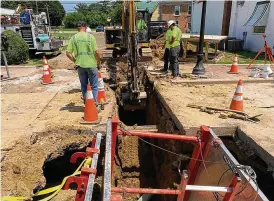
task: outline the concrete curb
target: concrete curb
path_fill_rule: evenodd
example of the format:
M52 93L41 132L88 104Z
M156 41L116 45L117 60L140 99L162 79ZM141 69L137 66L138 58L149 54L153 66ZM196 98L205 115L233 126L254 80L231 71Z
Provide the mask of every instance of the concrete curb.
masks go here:
M239 80L240 79L234 80L226 80L216 79L212 79L210 80L181 80L171 81L172 84L180 84L197 85L215 84L236 84ZM242 79L244 84L255 83L274 83L274 79Z
M10 66L7 67L10 68L37 68L42 66L43 65L39 66L23 66L17 65L19 66L14 65L10 65ZM1 66L1 68L7 68L5 66Z

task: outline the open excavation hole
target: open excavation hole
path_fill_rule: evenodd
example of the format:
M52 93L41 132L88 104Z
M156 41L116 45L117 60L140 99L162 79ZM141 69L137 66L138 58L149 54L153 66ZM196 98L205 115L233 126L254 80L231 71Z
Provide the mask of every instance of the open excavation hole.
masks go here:
M89 145L87 147L81 148L74 144L72 144L65 148L66 149L61 149L54 153L49 154L43 165L43 172L44 176L46 179L46 186L43 188L46 189L55 186L60 185L65 177L66 177L74 173L81 163L83 159L78 159L76 163L74 164L69 162L72 155L76 152L85 152L86 149ZM99 201L100 200L101 188L101 183L97 183L96 179L95 182L93 192L93 199L94 201L98 200ZM103 167L102 158L102 154L99 157L97 167L97 178L101 178L102 176ZM75 190L77 189L77 185L75 184L71 184L69 189L73 189ZM104 146L101 142L101 149L103 154L104 151ZM34 198L40 200L41 196ZM38 189L34 189L34 193L36 193Z
M78 160L76 164L70 163L70 159L72 155L76 152L85 152L86 147L81 149L71 146L70 146L66 148L66 149L58 151L54 153L49 154L43 165L43 172L44 176L46 179L46 184L45 188L47 188L55 186L61 184L62 181L65 177L70 175L74 173L74 172L81 163L81 160Z
M273 195L274 184L273 171L270 171L267 164L257 155L255 150L246 142L241 141L237 136L239 135L236 133L235 137L231 136L226 136L220 137L233 156L236 158L239 163L243 165L247 165L252 167L256 173L257 177L257 182L259 187L269 200L274 200L274 193Z
M142 126L142 125L146 125L146 110L141 110L129 111L125 110L121 107L120 106L118 110L119 114L119 118L124 124L128 126L132 126L136 124Z
M175 189L179 187L180 181L180 176L178 173L178 161L176 157L145 143L140 140L134 141L129 140L130 136L125 140L120 140L120 144L118 143L116 163L120 171L119 175L115 178L115 185L119 186L147 188ZM274 200L274 196L273 192L274 186L273 172L269 171L267 165L255 152L250 155L250 146L248 149L248 143L244 143L237 138L237 132L235 137L231 136L224 137L220 137L226 146L238 161L241 165L249 165L254 169L257 175L257 182L259 187L269 200ZM119 108L119 119L129 126L136 124L141 125L149 125L156 124L159 132L174 133L178 133L178 130L167 112L163 113L163 107L155 93L150 91L148 94L148 98L147 109L141 112L126 112ZM191 144L174 141L144 139L156 145L180 154L191 156L194 146ZM166 200L172 201L177 199L177 196L163 196L155 195L148 200L152 201L155 200L159 201ZM137 162L134 164L138 166L123 167L127 160L132 157L128 155L137 155ZM140 195L132 194L127 194L127 200L138 200ZM188 169L189 160L186 160L181 162L181 169ZM171 123L166 123L167 121L171 121Z

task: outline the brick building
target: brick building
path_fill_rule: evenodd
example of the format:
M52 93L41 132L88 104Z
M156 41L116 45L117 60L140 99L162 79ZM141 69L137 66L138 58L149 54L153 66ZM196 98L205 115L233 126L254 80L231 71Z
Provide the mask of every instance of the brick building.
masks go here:
M176 21L176 22L178 26L182 31L183 32L187 32L187 33L191 31L191 23L192 9L192 5L191 1L169 1L165 2L159 2L158 8L154 11L159 13L158 21L159 20L167 21L172 20Z

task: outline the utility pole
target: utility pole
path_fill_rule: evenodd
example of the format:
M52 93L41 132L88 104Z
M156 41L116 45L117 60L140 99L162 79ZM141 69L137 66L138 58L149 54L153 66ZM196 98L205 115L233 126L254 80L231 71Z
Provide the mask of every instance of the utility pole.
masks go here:
M38 7L37 0L36 1L36 15L38 15Z
M196 65L193 69L192 74L198 75L202 75L205 74L205 69L203 63L204 56L203 53L204 35L205 27L206 9L207 4L207 0L203 0L202 13L201 17L200 34L199 47L197 55L197 61Z
M50 19L49 15L48 4L46 4L47 15L48 19L48 24L50 31L51 29Z

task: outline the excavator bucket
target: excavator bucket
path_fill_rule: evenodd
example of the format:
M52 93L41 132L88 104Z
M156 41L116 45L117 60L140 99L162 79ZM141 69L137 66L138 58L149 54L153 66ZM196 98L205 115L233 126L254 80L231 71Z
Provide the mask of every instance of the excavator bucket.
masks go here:
M147 62L152 61L152 52L151 48L141 48L141 56L140 61L143 62Z

